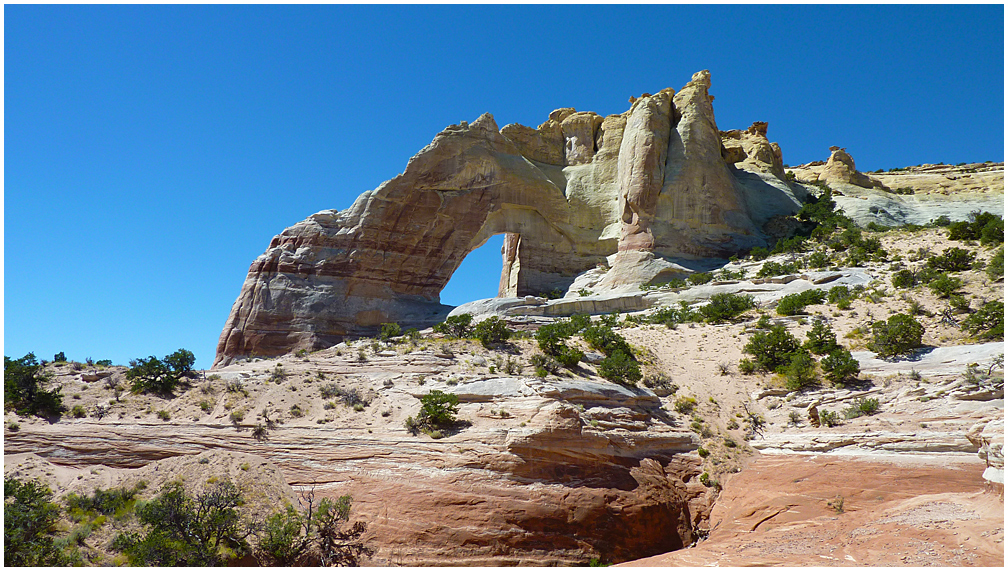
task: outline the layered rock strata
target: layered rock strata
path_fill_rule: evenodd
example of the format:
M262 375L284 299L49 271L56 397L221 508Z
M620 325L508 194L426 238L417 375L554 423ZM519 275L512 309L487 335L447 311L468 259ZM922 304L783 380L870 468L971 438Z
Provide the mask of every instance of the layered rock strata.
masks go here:
M58 465L97 465L154 472L166 462L185 463L187 481L203 483L208 475L197 460L208 454L256 455L275 465L294 490L313 489L317 498L353 496L352 521L368 522L365 543L375 551L370 565L573 565L604 556L608 561L619 561L676 550L692 543L705 525L714 496L700 481L699 438L670 416L654 392L584 377L550 378L472 374L472 362L484 356L441 357L431 348L407 354L379 354L361 363L352 348L343 346L312 355L312 363L292 357L281 362L289 377L282 387L269 380L275 362L241 363L222 368L209 384L242 383L247 391L245 397L216 393L214 409L193 419L174 407L197 405L190 397L180 397L165 407L173 411L171 421L93 417L55 424L25 421L22 431L5 434L5 454L35 453ZM420 397L435 389L457 395L461 423L438 439L406 431L405 419L418 413ZM319 372L372 401L360 412L344 406L324 407ZM252 416L268 407L283 410L295 398L305 412L275 425L263 439L252 438L249 428L262 420ZM230 478L248 479L238 466L242 459L233 463ZM243 423L229 420L233 410L248 410ZM269 495L280 507L293 493Z
M397 322L404 327L425 326L442 319L450 308L439 304L439 294L466 255L495 234L506 233L499 295L513 297L567 288L578 275L603 263L613 267L597 287L604 289L663 281L691 273L689 261L730 255L767 242L760 228L771 217L796 212L799 202L782 176L780 149L766 141L766 123L757 123L742 135L720 133L714 120L709 72L701 71L677 94L671 88L636 99L626 113L605 117L568 108L558 109L537 129L514 124L499 129L489 113L472 122L449 126L411 160L402 174L361 195L348 210L322 211L283 231L252 265L219 340L215 367L249 355L267 356L334 345L346 336L373 334L382 322Z

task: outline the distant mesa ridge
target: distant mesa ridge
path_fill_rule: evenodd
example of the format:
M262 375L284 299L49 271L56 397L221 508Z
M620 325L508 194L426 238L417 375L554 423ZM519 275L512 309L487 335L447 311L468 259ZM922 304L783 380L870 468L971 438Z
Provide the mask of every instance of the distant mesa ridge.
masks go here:
M451 308L440 303L439 295L466 255L495 234L505 234L499 296L514 297L567 288L579 274L605 263L611 268L596 289L608 289L682 276L690 271L675 261L728 256L768 242L762 227L774 216L794 214L802 204L785 177L780 146L767 140L767 123L757 122L745 130L719 131L714 118L709 71L699 71L677 94L672 88L632 99L629 111L605 117L571 108L556 109L537 129L512 123L500 129L488 112L471 122L448 126L409 161L403 173L364 193L345 211L320 211L275 236L266 251L253 262L220 337L214 367L248 356L272 356L303 348L311 350L331 346L346 337L373 334L382 322L398 322L404 327L425 327L443 318ZM840 157L830 174L848 166Z

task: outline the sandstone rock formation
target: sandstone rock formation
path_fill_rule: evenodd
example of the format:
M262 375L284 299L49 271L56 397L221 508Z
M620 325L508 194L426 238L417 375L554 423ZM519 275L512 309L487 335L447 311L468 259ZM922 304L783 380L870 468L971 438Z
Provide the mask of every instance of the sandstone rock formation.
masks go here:
M767 242L760 228L771 216L794 213L800 204L780 177L780 151L765 140L765 124L756 123L739 138L745 157L738 168L728 166L722 134L714 122L709 72L701 70L677 95L671 88L636 99L628 112L607 117L570 108L557 109L536 129L517 124L499 129L489 113L472 122L449 126L411 160L402 174L361 195L348 210L322 211L283 231L252 265L219 340L215 367L252 354L265 356L332 345L345 337L373 333L381 323L395 321L406 327L429 325L444 317L449 308L439 304L439 294L466 255L495 234L506 233L499 295L513 297L567 288L579 274L608 262L612 268L597 287L604 289L661 281L691 273L690 260L724 257Z
M825 183L836 182L846 183L865 188L872 188L887 189L882 183L856 170L853 158L844 148L834 146L830 147L831 155L822 171L819 175L818 180Z
M291 490L315 489L316 498L353 496L352 521L368 522L365 543L375 551L371 565L576 565L601 556L619 561L678 549L693 542L706 522L714 494L700 482L699 438L662 407L669 406L648 389L623 387L589 375L567 378L488 374L494 354L471 342L456 342L453 357L438 356L443 344L402 354L384 350L361 363L356 354L370 344L359 340L354 347L342 346L313 354L310 361L289 356L278 361L288 376L281 387L269 378L275 362L244 362L217 369L218 377L199 383L212 386L209 396L194 386L188 394L169 401L150 395L132 395L122 403L140 414L149 400L172 411L171 420L139 420L132 414L70 420L56 424L23 418L20 432L5 432L5 454L35 454L59 464L77 467L101 465L102 474L114 470L146 477L153 487L181 475L197 486L210 476L227 477L256 493L257 502L273 500L273 510L295 500ZM463 425L438 439L408 432L403 421L419 412L419 398L434 389L456 394ZM325 385L331 383L369 397L370 405L359 412L342 404L322 406ZM266 406L274 409L273 420L283 419L261 440L249 434ZM76 374L67 366L59 379L77 388ZM224 385L241 382L247 393L227 393ZM72 485L83 470L68 472L64 480ZM230 421L233 411L245 411L244 421ZM284 414L294 402L304 414ZM124 481L114 478L101 484L106 487ZM212 404L208 413L200 409L203 400ZM126 368L116 368L116 379L122 379ZM246 473L242 461L255 467ZM535 342L524 341L525 353Z

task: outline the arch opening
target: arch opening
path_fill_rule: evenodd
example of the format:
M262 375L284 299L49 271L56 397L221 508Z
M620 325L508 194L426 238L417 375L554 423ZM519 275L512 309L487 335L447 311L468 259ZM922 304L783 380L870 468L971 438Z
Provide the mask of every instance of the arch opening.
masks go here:
M475 300L497 297L501 271L501 251L503 246L505 235L501 233L492 236L483 244L467 254L459 266L452 275L440 295L442 304L456 306Z

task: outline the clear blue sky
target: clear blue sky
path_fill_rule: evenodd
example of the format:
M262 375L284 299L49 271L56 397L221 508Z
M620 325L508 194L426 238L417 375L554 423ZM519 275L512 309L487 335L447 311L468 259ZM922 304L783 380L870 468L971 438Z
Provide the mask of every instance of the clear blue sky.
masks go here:
M605 114L624 112L629 96L683 85L699 69L711 69L718 127L743 129L756 120L769 121L769 138L780 143L786 164L826 159L829 145L847 146L862 170L935 162L1004 160L1004 6L831 6L819 7L559 6L435 7L251 6L5 6L5 13L4 355L19 357L30 351L49 360L59 350L74 360L110 358L119 363L150 354L162 356L183 346L195 352L198 367L209 366L222 328L250 264L280 231L319 210L347 208L358 194L401 172L409 158L446 126L491 111L500 126L514 122L536 126L555 108L568 106ZM441 298L450 304L496 295L500 237L468 258Z

